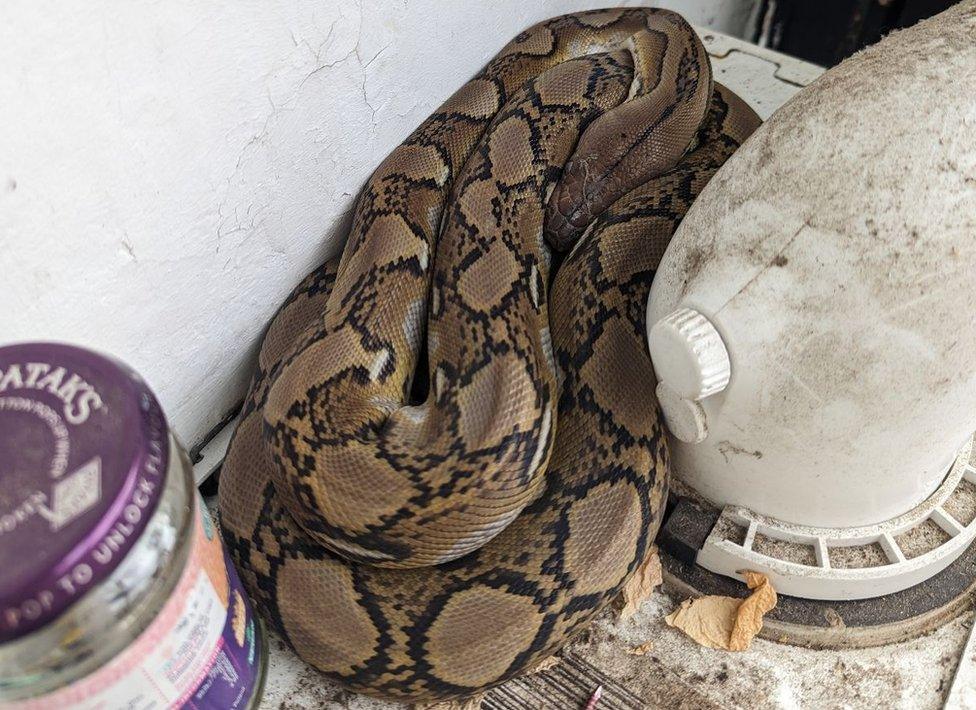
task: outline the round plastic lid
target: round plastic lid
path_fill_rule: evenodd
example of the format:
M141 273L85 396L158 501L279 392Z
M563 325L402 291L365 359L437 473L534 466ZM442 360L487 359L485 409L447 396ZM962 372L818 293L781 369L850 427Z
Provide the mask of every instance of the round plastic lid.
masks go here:
M696 310L682 307L674 311L649 327L648 336L649 351L658 380L667 384L674 393L684 399L698 401L725 389L730 381L731 371L730 359L721 336L709 320Z
M146 384L135 373L118 362L86 350L62 344L30 343L0 348L0 588L0 643L26 635L50 622L113 572L142 533L156 508L165 483L168 460L168 431L162 408Z

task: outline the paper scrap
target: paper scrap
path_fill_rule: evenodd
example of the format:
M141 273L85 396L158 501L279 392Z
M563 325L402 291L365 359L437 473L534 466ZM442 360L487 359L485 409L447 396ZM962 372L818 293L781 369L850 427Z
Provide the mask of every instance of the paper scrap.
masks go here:
M777 600L776 592L765 575L746 570L743 575L752 594L744 599L712 595L686 600L665 619L666 623L682 631L698 643L706 647L724 650L739 651L748 649L752 640L762 628L764 615L776 606Z
M643 656L650 652L653 648L652 642L647 642L631 648L626 651L630 655L639 656Z
M641 605L663 581L662 567L656 546L652 546L647 557L631 578L625 585L621 593L621 598L623 605L620 613L621 619L627 619L639 610Z
M553 655L544 659L530 669L525 672L528 674L535 674L547 671L558 665L560 661L558 657Z
M486 693L480 693L480 694L461 700L444 701L426 704L414 704L414 710L480 710Z

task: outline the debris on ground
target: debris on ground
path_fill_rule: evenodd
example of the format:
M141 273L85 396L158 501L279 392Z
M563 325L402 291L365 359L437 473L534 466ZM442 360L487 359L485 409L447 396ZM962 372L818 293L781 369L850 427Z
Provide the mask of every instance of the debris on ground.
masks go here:
M621 619L627 619L639 610L641 605L663 581L662 567L656 546L653 546L645 560L624 587L621 593L620 600L622 607L620 613Z
M535 674L547 671L558 665L560 661L557 655L553 655L544 659L530 669L526 670L526 674Z
M652 642L647 642L631 648L626 651L627 654L637 656L643 656L650 652L653 648Z
M414 710L480 710L486 693L481 693L466 699L449 701L426 704L414 704Z
M686 600L665 619L667 624L682 631L702 646L721 650L740 651L748 649L753 639L762 628L764 615L776 606L777 600L776 592L765 575L747 570L743 575L752 594L745 599L712 595Z

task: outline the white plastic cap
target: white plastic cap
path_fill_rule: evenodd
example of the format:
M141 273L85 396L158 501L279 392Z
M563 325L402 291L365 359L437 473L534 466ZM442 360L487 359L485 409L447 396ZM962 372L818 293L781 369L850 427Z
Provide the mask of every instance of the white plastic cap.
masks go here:
M658 381L665 383L679 398L697 401L723 390L727 387L731 374L730 360L724 343L719 333L706 317L697 311L689 308L679 308L650 327L648 334L649 349Z
M696 401L681 398L665 383L661 382L657 385L656 392L657 398L669 430L677 440L687 443L699 443L707 438L708 432L706 416L702 406Z

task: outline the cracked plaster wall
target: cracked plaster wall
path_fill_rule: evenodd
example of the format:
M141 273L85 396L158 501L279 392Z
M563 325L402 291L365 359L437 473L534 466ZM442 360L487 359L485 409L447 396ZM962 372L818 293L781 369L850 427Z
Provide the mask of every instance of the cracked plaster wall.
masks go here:
M613 4L611 0L496 0L490 3L441 0L281 2L249 0L90 2L7 0L0 7L0 248L0 334L3 342L31 339L67 340L114 353L145 375L159 395L179 436L196 443L242 396L260 334L276 305L305 272L340 249L347 217L359 187L381 158L514 34L539 19L577 9ZM742 32L753 0L680 0L662 4L683 12L694 23L733 33Z

